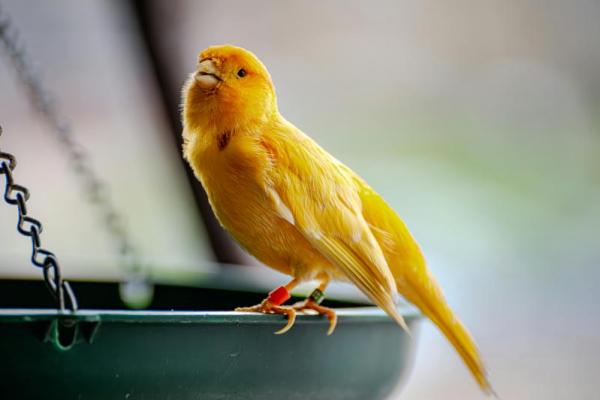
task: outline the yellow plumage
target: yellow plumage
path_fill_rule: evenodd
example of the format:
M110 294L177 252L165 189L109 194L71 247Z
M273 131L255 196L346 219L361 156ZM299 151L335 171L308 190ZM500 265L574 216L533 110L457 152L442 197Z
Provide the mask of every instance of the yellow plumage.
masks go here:
M429 272L419 247L400 218L366 182L281 116L278 112L274 88L267 70L251 52L232 46L214 46L200 53L198 69L189 79L184 89L183 117L184 125L184 154L206 190L212 207L220 222L244 248L265 264L295 278L294 282L315 279L323 280L323 289L330 279L350 281L402 326L407 328L395 307L394 297L399 293L416 306L439 327L456 349L484 391L490 389L481 360L473 340L446 303L439 287Z

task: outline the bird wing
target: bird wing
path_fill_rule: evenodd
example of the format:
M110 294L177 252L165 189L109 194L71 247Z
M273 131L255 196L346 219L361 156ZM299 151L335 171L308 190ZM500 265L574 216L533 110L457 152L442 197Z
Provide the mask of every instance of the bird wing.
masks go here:
M398 313L395 306L396 284L387 264L383 253L361 212L361 200L351 175L346 172L342 164L336 160L307 136L288 123L281 132L265 136L260 140L271 161L264 178L264 189L280 216L289 222L326 258L341 269L349 279L373 301L398 322L406 330L406 323Z

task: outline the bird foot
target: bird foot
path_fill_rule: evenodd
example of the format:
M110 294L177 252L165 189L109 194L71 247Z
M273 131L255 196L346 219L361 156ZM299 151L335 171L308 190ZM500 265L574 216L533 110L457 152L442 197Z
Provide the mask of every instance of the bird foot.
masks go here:
M296 303L292 305L292 309L296 310L303 313L307 311L315 311L317 314L326 316L330 323L330 326L327 332L328 336L332 334L336 328L337 322L337 316L336 312L332 309L317 304L313 299L307 299Z
M272 303L267 299L265 299L259 304L253 306L247 307L239 307L235 309L235 311L242 312L256 312L266 314L281 314L287 316L287 324L281 329L275 332L277 335L285 333L291 329L294 324L296 317L296 311L293 307L279 306Z

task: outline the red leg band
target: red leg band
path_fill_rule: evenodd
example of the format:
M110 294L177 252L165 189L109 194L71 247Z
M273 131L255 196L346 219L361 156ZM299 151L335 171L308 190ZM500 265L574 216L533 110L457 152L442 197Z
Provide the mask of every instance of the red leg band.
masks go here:
M291 296L289 292L285 286L282 286L270 292L268 297L268 301L273 304L278 306L286 302Z

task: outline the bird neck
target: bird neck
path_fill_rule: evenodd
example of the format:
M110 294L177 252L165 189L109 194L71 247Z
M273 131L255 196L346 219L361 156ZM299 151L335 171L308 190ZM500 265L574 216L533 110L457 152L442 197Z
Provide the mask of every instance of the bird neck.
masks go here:
M217 136L225 132L255 132L260 131L263 126L278 118L278 113L276 103L274 102L263 109L261 113L253 110L246 111L232 105L215 95L207 95L198 91L190 90L184 100L183 109L183 119L184 125L189 134L199 133L203 136Z

